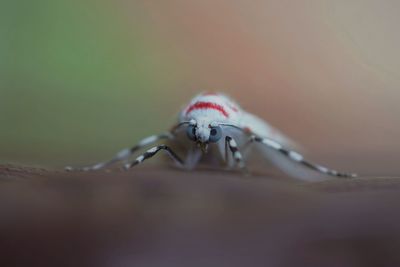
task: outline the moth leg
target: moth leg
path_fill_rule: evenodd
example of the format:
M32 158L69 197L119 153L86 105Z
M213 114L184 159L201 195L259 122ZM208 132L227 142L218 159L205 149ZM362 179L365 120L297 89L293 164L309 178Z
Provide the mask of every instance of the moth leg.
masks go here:
M332 176L344 178L349 178L356 177L356 174L352 174L342 173L335 170L329 169L323 166L305 160L303 156L297 152L284 148L281 144L271 139L267 138L262 138L254 135L250 137L249 142L257 142L262 144L277 151L285 156L291 160L296 162L308 168L321 173Z
M144 153L138 157L132 162L124 165L124 169L127 170L133 167L154 156L160 151L162 150L166 151L169 156L175 161L175 163L182 167L184 164L183 160L169 147L165 145L158 145L160 146L156 146L149 149Z
M127 148L122 150L115 155L115 157L108 161L104 162L97 163L93 165L88 166L79 168L66 167L65 170L70 171L92 171L102 169L117 162L121 161L126 160L134 153L140 149L156 142L163 139L173 139L174 135L171 133L167 132L158 135L154 135L147 137L143 139L136 145L130 148Z
M229 167L229 160L230 160L228 152L229 148L228 141L226 137L225 140L225 154L224 152L225 158L225 163L226 167Z
M242 171L246 173L248 172L246 168L245 163L243 159L243 157L238 148L237 143L232 137L226 135L225 142L226 161L228 161L228 157L227 148L228 147L231 152L233 158L237 165Z

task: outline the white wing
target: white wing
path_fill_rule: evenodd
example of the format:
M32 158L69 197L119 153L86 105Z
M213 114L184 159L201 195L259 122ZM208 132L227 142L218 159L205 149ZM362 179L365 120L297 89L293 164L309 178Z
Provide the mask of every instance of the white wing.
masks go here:
M299 147L296 143L276 129L260 118L248 112L243 111L241 122L240 120L240 127L245 128L249 128L252 132L260 137L266 137L274 140L278 142L284 146L294 149L299 149Z
M319 181L331 178L330 177L314 170L308 168L298 162L294 161L287 156L272 148L260 143L252 143L250 148L258 151L261 155L267 159L277 167L287 174L295 178L308 181ZM243 111L243 117L240 126L244 128L247 127L255 134L260 137L265 137L273 140L279 143L283 147L289 150L299 150L299 146L289 138L284 135L260 118L252 114ZM244 153L250 152L248 151Z

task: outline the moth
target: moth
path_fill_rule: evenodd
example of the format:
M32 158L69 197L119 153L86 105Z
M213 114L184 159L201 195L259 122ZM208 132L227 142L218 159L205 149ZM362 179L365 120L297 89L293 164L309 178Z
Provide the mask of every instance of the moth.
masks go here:
M153 135L143 139L135 146L122 150L111 160L80 168L66 167L66 170L74 170L89 171L102 169L118 162L125 161L124 169L129 169L144 162L161 152L165 152L175 163L179 167L192 171L204 157L211 158L208 162L214 164L222 163L231 169L240 169L247 173L246 162L252 150L257 150L261 156L272 163L292 177L307 180L319 180L331 177L351 178L356 176L356 174L340 172L306 160L303 155L292 149L292 142L262 119L244 110L232 99L222 93L201 93L193 98L179 113L178 120L171 130L157 135ZM128 159L139 151L148 147L143 153L138 155L132 162ZM184 159L176 150L185 152ZM159 144L163 140L168 143Z

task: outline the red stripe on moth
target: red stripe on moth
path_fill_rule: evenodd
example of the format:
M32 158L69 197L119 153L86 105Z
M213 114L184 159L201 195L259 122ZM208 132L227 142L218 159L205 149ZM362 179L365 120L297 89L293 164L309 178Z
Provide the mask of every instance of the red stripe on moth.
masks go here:
M229 116L228 112L220 105L210 102L196 102L196 103L190 106L189 107L186 112L186 114L187 114L194 110L203 109L212 109L216 110L220 112L226 117L228 118Z

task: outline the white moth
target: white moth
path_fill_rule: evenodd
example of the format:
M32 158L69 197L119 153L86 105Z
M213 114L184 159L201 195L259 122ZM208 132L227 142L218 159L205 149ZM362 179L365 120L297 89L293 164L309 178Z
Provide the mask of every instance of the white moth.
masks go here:
M299 153L290 149L293 143L263 120L244 110L235 102L223 94L215 93L203 93L193 98L180 112L178 121L171 131L162 134L150 136L142 140L134 147L122 150L112 160L85 167L75 169L67 166L66 170L80 170L87 171L101 169L120 161L126 161L137 151L163 140L168 140L168 145L164 144L153 146L132 161L123 165L126 170L156 155L160 151L165 151L180 168L193 169L205 155L209 157L222 159L229 168L235 168L246 170L245 157L248 153L242 153L254 147L267 159L283 171L293 177L305 180L319 180L328 178L333 176L346 178L355 177L355 174L346 174L309 162ZM184 161L176 151L177 147L186 149L186 156Z

